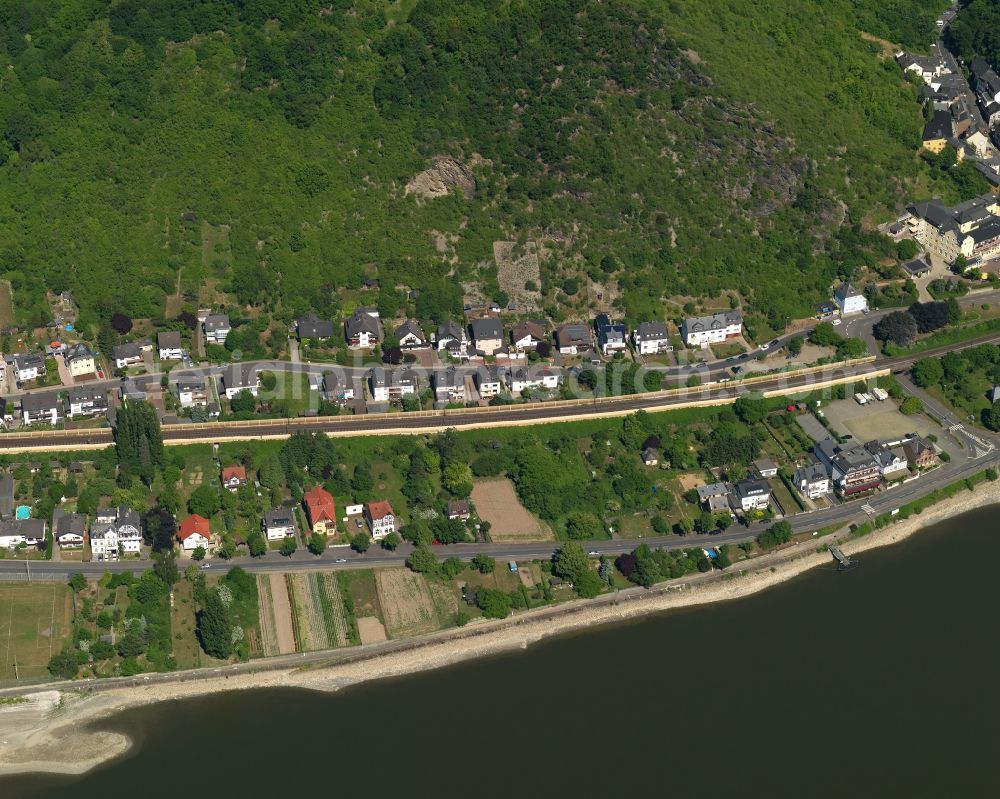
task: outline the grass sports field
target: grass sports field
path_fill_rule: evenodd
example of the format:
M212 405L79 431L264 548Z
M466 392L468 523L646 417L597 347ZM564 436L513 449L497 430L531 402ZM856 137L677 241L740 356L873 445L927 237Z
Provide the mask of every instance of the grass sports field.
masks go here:
M63 584L46 584L14 585L0 584L0 682L38 678L46 675L49 658L60 650L71 634L72 600L69 587Z

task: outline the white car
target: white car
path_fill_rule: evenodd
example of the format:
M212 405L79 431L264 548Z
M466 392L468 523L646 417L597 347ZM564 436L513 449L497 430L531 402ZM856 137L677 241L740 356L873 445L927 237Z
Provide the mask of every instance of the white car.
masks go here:
M770 344L766 342L758 346L760 351L765 351L769 349L770 345Z
M831 324L834 326L838 326L842 324L842 319L838 318L836 318L832 320Z

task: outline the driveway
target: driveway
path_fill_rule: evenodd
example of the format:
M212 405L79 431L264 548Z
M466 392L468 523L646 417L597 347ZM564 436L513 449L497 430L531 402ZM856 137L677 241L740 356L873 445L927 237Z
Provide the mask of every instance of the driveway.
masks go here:
M804 413L795 417L797 422L807 435L815 441L820 441L830 436L830 434L817 418L810 413Z
M58 372L62 386L72 386L74 382L73 378L68 368L65 363L65 358L61 355L56 355L55 358L58 368Z

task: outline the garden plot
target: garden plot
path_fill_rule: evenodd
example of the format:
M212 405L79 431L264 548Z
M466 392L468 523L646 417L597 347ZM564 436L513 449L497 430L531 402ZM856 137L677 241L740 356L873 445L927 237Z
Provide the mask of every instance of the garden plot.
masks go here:
M257 575L257 580L259 603L259 623L261 634L261 648L264 656L272 656L280 654L278 643L276 627L271 595L271 583L268 575Z
M269 592L273 614L275 638L279 654L289 654L295 652L295 635L289 591L283 574L269 574Z
M286 577L292 604L292 611L295 627L297 650L302 652L330 648L326 624L319 596L320 588L316 579L318 574L288 573Z
M520 502L513 484L508 478L476 481L471 496L480 519L490 522L491 527L489 533L490 540L496 543L542 541L554 539L551 529L528 511Z
M386 622L385 626L388 636L392 638L403 638L431 632L441 627L433 598L423 576L404 568L378 569L375 574L380 602Z

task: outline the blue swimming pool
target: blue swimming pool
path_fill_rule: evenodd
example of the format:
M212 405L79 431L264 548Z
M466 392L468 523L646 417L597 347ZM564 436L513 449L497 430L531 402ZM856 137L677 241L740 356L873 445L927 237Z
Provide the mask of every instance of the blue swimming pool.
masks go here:
M27 519L31 517L31 507L26 505L19 505L16 509L16 518L20 520Z

